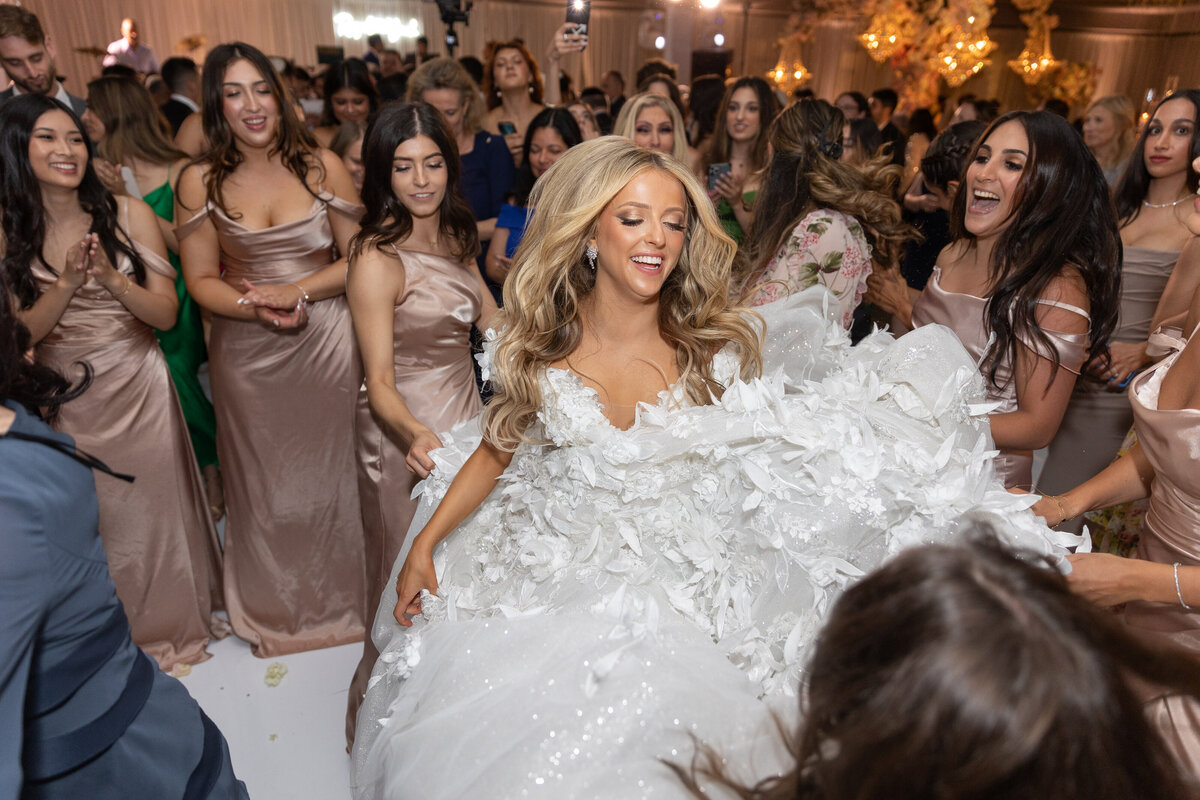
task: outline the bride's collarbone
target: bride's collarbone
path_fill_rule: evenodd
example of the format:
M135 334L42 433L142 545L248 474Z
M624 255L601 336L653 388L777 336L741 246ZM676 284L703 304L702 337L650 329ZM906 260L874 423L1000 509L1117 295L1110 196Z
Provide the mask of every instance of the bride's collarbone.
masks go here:
M662 391L670 389L679 379L673 363L660 364L663 359L661 355L642 354L623 356L580 355L576 353L551 365L556 368L565 370L576 376L585 387L595 390L611 421L621 427L619 419L611 419L615 413L631 422L634 411L640 403L656 403Z

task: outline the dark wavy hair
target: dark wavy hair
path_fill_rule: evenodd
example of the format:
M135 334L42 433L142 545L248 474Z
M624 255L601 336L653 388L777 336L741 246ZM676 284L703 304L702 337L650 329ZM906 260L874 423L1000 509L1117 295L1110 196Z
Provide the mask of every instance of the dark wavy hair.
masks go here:
M59 270L47 260L43 251L47 228L40 184L34 175L29 156L31 134L39 118L51 111L65 112L76 127L89 154L77 192L81 208L92 217L89 232L99 234L101 245L111 263L116 264L122 255L130 260L138 285L144 283L146 268L127 233L119 226L117 202L100 181L91 162L92 143L83 124L70 108L45 95L29 93L13 98L0 107L0 190L0 206L3 210L2 227L5 245L2 263L4 276L22 308L33 306L41 292L31 271L35 259L57 275ZM62 255L55 253L55 261Z
M1054 375L1060 365L1056 350L1036 320L1037 304L1050 282L1067 270L1076 270L1083 280L1090 305L1089 357L1104 354L1117 321L1122 253L1117 220L1101 168L1080 137L1066 120L1049 112L1012 111L996 119L971 149L967 170L976 159L980 148L999 126L1014 121L1023 127L1029 142L1029 152L1014 200L1011 221L1000 235L992 252L989 273L993 287L985 312L988 330L997 336L987 356L989 380L997 387L996 374L1002 361L1015 364L1021 339L1034 342L1037 351L1051 354ZM957 194L950 210L951 236L974 245L974 236L964 227L969 191L965 186Z
M1013 552L1000 543L986 524L974 522L961 545L927 545L905 551L843 593L819 635L808 671L807 698L799 731L788 737L795 768L752 787L738 786L724 775L712 752L703 746L691 770L671 765L697 797L709 797L697 787L697 776L712 776L739 797L760 800L1032 800L1036 798L1088 798L1092 800L1154 800L1195 796L1195 791L1149 721L1131 678L1200 699L1200 670L1194 657L1152 632L1140 632L1075 594L1051 562L1033 553Z
M536 130L544 128L553 128L562 138L568 149L582 142L582 135L577 123L565 106L545 108L534 117L527 128L522 153L522 163L516 174L513 191L514 204L523 207L527 204L529 195L535 182L529 157L533 136Z
M454 255L464 261L475 259L480 250L476 223L459 185L461 165L455 138L438 110L423 102L392 102L384 105L369 123L362 148L362 158L365 176L361 195L365 208L359 231L350 242L350 260L356 259L369 247L379 248L401 242L411 234L413 226L412 216L393 191L391 179L395 149L402 143L418 136L428 137L436 144L446 163L447 183L440 210L440 232L454 242Z
M48 422L53 421L62 405L82 394L91 383L92 371L90 365L78 361L76 365L82 369L82 378L73 386L54 369L26 358L32 346L30 332L13 313L16 307L4 280L0 280L0 402L11 400L19 403L32 413L38 414Z
M954 124L934 138L920 164L921 173L926 184L946 192L951 181L962 181L968 158L976 142L987 128L986 123L976 120Z
M727 112L734 93L743 88L749 88L753 90L757 98L760 114L760 131L752 149L751 162L747 168L750 173L766 167L767 157L768 132L772 123L781 110L774 92L764 79L754 76L744 76L728 86L722 99L715 121L712 137L699 171L701 175L706 174L709 164L729 162L732 149L731 141L727 131ZM839 143L841 128L838 132Z
M380 105L379 95L372 80L367 66L359 58L349 58L331 66L324 76L324 105L319 125L325 127L341 125L334 112L332 102L333 94L343 89L350 89L366 96L369 102L369 113L374 113Z
M296 115L288 95L271 63L261 51L243 42L220 44L211 51L205 61L202 73L202 124L209 150L190 162L180 173L197 164L208 164L209 170L205 177L206 200L219 208L232 219L238 219L241 215L231 213L224 203L223 183L244 159L232 130L224 115L222 86L227 69L233 62L243 59L249 61L267 83L278 110L279 121L270 155L279 155L284 165L299 178L309 192L315 195L307 180L309 171L315 169L320 173L324 171L316 155L317 143ZM178 197L178 178L175 189Z
M482 88L488 110L494 109L502 104L501 90L495 84L494 72L496 58L502 50L514 50L518 52L525 62L530 73L529 94L531 102L539 105L543 103L543 84L537 61L524 43L518 40L512 40L495 44L485 69Z
M1190 153L1193 159L1200 151L1200 90L1182 90L1166 97L1156 105L1150 118L1136 142L1130 155L1126 161L1126 166L1113 190L1113 199L1122 228L1136 219L1140 212L1148 190L1151 178L1145 163L1145 151L1148 134L1154 120L1163 104L1176 99L1185 99L1193 105L1194 123ZM1200 187L1200 176L1193 167L1190 158L1187 167L1187 185L1189 192L1195 193Z

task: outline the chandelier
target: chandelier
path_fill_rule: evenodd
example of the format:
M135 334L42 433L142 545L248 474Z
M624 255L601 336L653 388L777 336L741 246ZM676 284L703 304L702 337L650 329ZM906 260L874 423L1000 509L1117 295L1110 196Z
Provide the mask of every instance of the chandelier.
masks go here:
M939 73L950 87L957 87L991 63L987 57L997 46L990 39L985 31L968 31L956 25L952 34L940 47L934 58L934 65Z
M805 37L805 32L799 30L780 41L781 49L779 58L775 66L767 73L767 77L775 82L780 89L788 93L802 86L812 79L812 73L802 64L801 45Z
M1035 85L1045 77L1047 73L1064 63L1054 57L1051 50L1050 41L1051 30L1059 23L1056 15L1047 15L1044 8L1034 8L1028 13L1021 15L1021 20L1027 24L1028 32L1024 47L1018 58L1007 61L1008 66L1029 86Z
M908 3L902 1L884 3L870 20L867 29L857 39L877 63L885 63L892 59L901 49L910 45L914 37L917 20L913 9Z

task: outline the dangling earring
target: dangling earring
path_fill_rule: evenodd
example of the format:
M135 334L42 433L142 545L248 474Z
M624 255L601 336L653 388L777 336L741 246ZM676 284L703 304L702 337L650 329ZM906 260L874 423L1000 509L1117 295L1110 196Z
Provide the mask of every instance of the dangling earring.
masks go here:
M598 254L596 246L590 243L585 250L585 259L587 260L588 266L593 272L596 270L596 261Z

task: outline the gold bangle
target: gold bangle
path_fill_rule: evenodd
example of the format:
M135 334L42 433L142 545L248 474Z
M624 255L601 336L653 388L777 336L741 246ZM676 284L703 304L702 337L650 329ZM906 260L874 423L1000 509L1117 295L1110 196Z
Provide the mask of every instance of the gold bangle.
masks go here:
M1060 495L1055 495L1051 497L1059 508L1062 517L1059 524L1065 522L1070 518L1065 510Z
M298 283L292 283L289 284L300 291L301 295L301 301L307 305L310 301L310 297L308 293L303 286Z
M125 296L130 290L132 283L130 278L122 273L122 277L124 277L124 283L123 290L118 294L109 292L113 299L119 299Z

